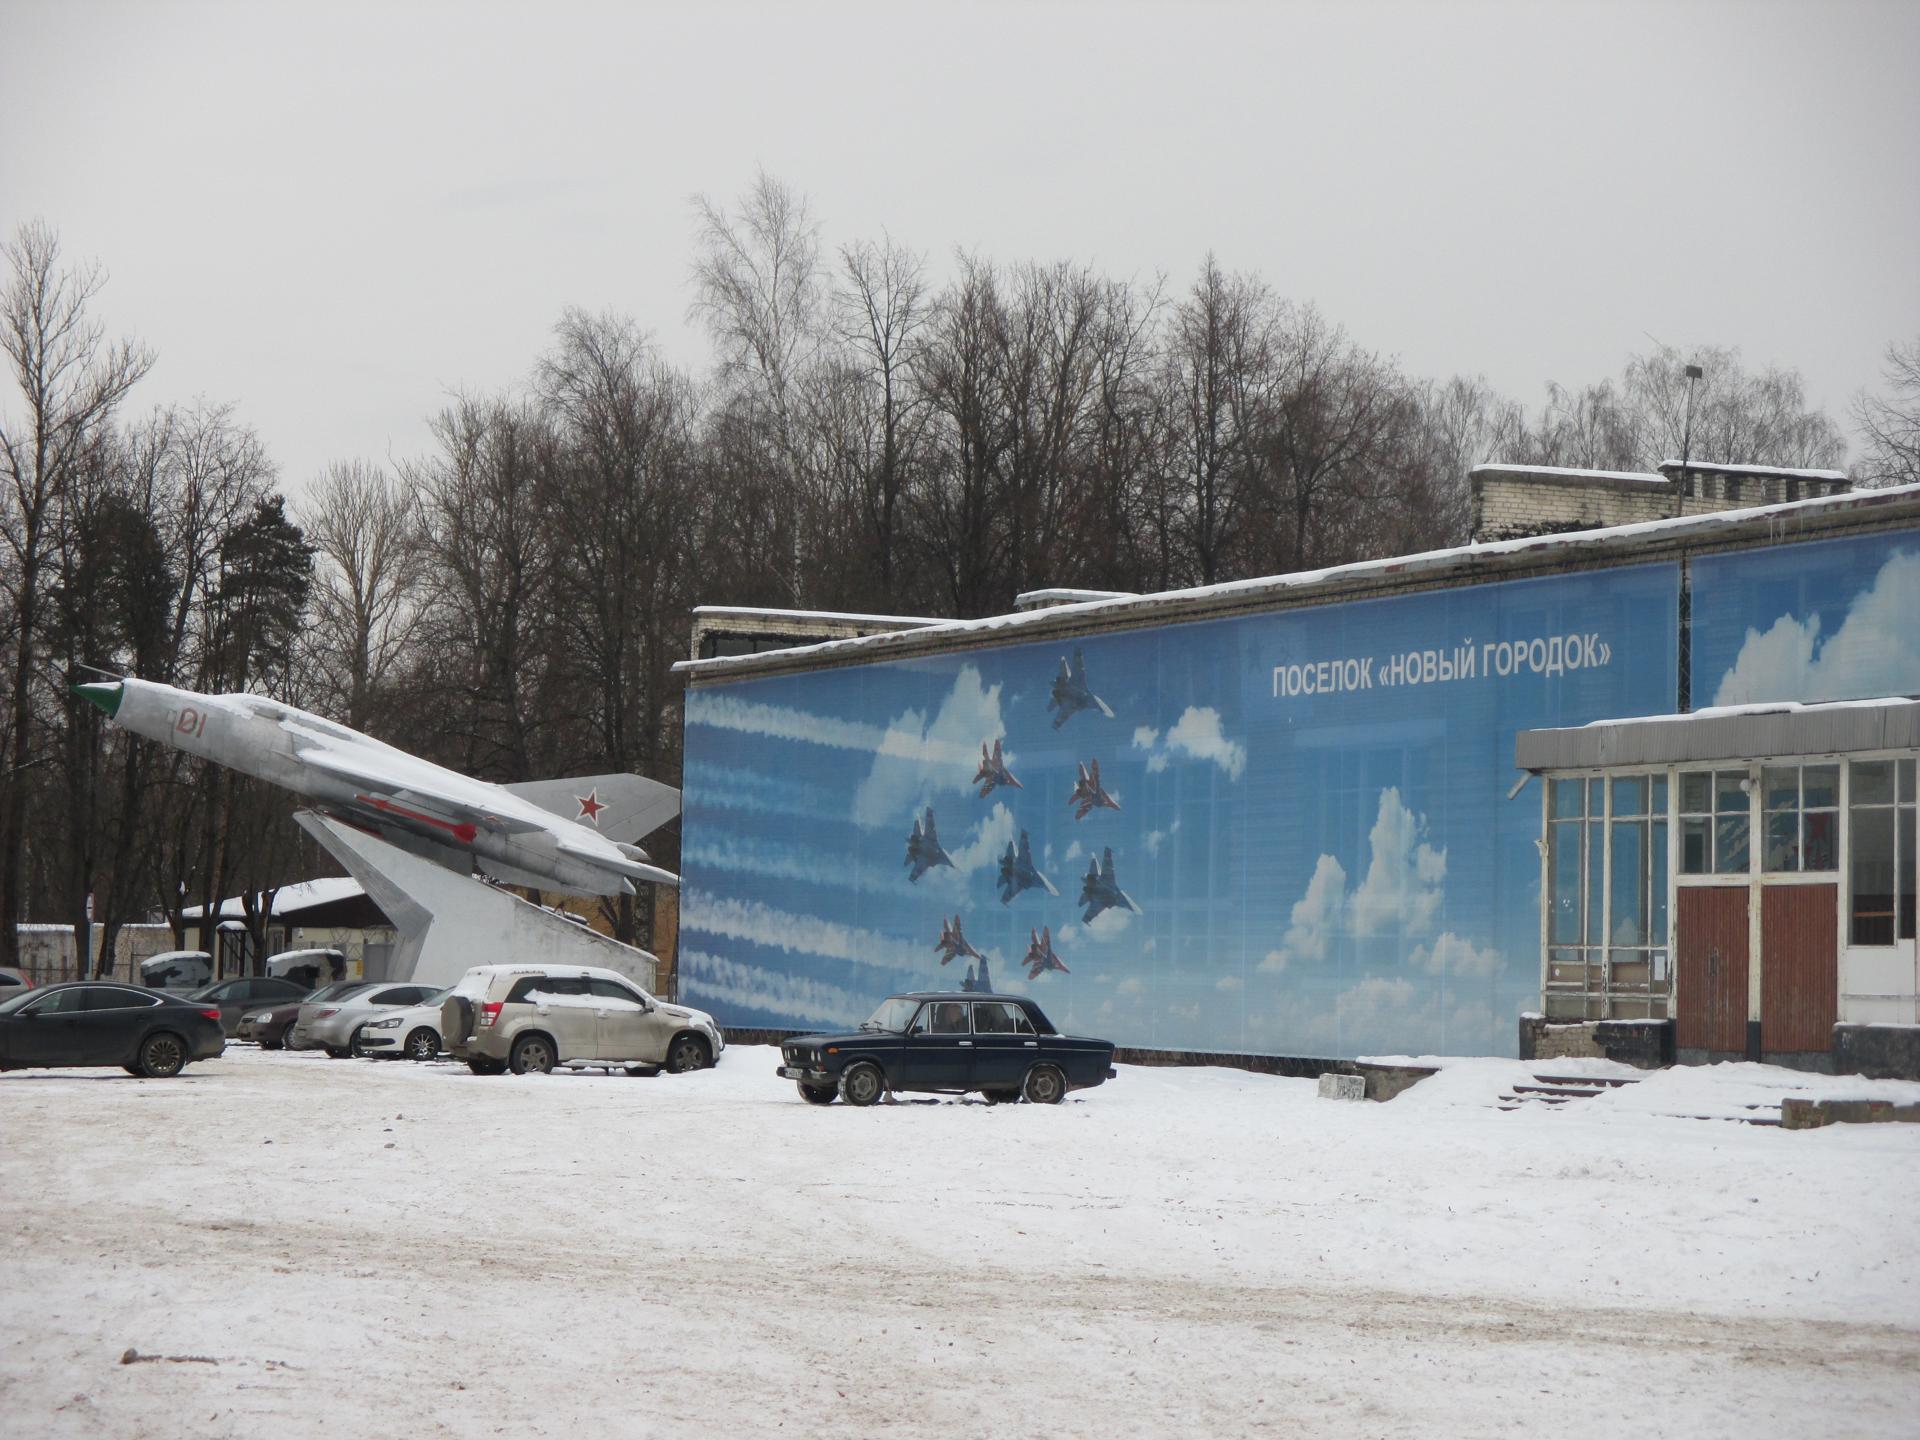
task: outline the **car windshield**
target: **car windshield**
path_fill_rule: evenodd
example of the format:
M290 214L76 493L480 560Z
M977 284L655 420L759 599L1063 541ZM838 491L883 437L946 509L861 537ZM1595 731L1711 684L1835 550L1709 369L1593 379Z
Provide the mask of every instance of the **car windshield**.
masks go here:
M903 1033L919 1007L920 1001L906 997L892 997L884 1002L860 1028L864 1030L877 1030Z
M320 990L312 993L305 998L308 1003L338 999L352 992L369 987L370 982L336 982Z
M0 1015L13 1013L33 999L46 992L40 989L24 988L0 1002Z

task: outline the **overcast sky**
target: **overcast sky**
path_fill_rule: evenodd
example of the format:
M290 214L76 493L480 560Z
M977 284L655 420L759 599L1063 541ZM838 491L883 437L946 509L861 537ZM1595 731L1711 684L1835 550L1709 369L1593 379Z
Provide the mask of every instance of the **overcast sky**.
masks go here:
M1877 376L1886 344L1920 331L1920 3L1409 4L623 5L194 4L0 0L0 228L40 216L112 274L100 313L160 352L140 405L202 396L235 403L297 489L330 459L416 454L447 390L506 386L524 376L566 304L631 312L682 362L705 364L707 347L686 319L691 194L738 195L761 167L808 194L830 244L889 231L944 268L955 246L1005 260L1070 258L1183 288L1208 250L1326 313L1419 375L1481 372L1533 408L1550 378L1573 384L1611 374L1652 341L1738 345L1748 362L1797 366L1835 418Z

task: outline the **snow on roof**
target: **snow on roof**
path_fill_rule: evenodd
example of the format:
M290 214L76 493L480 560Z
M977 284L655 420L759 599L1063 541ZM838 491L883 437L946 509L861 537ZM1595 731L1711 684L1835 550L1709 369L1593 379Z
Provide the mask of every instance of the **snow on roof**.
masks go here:
M1579 728L1590 729L1636 725L1688 722L1704 719L1782 713L1805 714L1879 708L1900 708L1920 706L1920 697L1891 696L1824 702L1769 701L1701 708L1693 711L1668 714L1611 718L1593 721Z
M1843 470L1796 468L1738 463L1726 463L1689 459L1684 462L1678 459L1669 459L1661 462L1661 471L1685 469L1690 472L1704 471L1719 474L1738 474L1846 482L1850 478Z
M1920 499L1920 483L1571 532L1474 543L1403 556L1386 557L1277 576L1259 577L1125 598L1058 606L967 620L936 621L912 630L833 640L754 655L683 660L672 668L696 678L792 667L796 661L861 663L923 646L929 638L1006 636L1012 642L1028 627L1056 627L1063 618L1118 619L1181 601L1278 598L1337 582L1442 571L1487 558L1590 547L1598 544L1665 536L1707 535L1758 518L1775 523L1801 515L1816 515Z
M361 896L364 892L359 882L347 877L330 877L282 886L275 894L271 914L276 917L301 910ZM241 897L231 897L220 903L217 913L222 919L244 917L245 911ZM183 917L189 919L202 918L202 906L193 906L182 910Z
M1613 481L1666 486L1671 482L1662 474L1639 472L1622 472L1551 466L1496 463L1487 463L1472 467L1470 476L1489 474L1511 475L1532 478L1563 479L1583 481Z
M936 618L742 606L703 605L694 607L692 613L696 616L735 616L802 621L915 626L937 625L945 622Z

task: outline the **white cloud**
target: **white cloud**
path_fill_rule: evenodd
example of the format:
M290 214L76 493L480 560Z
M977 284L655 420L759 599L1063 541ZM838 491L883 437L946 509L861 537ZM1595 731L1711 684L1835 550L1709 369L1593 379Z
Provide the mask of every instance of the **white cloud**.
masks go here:
M1129 996L1137 996L1145 993L1145 985L1143 981L1137 978L1128 978L1120 983L1117 988L1117 994Z
M1064 863L1071 863L1082 856L1085 852L1080 841L1076 839L1069 846L1065 852L1063 858Z
M885 743L886 732L871 723L820 716L788 707L764 704L721 693L697 690L689 697L686 722L689 727L708 726L766 737L859 751L876 751Z
M1361 938L1387 934L1419 935L1430 929L1443 903L1447 853L1424 843L1425 820L1404 807L1396 787L1382 790L1370 835L1367 871L1359 886L1349 891L1346 868L1331 854L1320 854L1302 898L1293 905L1283 943L1260 963L1261 970L1283 971L1289 960L1324 961L1334 934L1342 928Z
M1237 992L1244 988L1244 984L1240 977L1233 975L1226 975L1217 981L1215 986L1216 990L1225 993Z
M1369 936L1400 930L1411 935L1428 930L1441 904L1446 864L1445 852L1436 850L1421 841L1425 821L1403 805L1396 787L1382 791L1376 821L1370 833L1370 861L1367 874L1350 899L1350 924L1356 935Z
M1143 725L1134 731L1133 747L1149 752L1145 768L1152 774L1164 771L1174 756L1216 764L1233 780L1238 780L1245 770L1246 747L1224 736L1219 712L1210 707L1189 707L1166 733L1163 746L1158 730Z
M955 874L965 876L990 863L995 863L1015 836L1016 824L1013 816L1004 804L996 802L987 816L972 827L965 842L949 851Z
M703 889L686 894L681 919L682 933L720 936L785 951L838 959L873 968L910 971L921 968L932 952L889 935L780 910L757 901L717 898Z
M817 1025L850 1024L871 1012L874 998L868 994L859 995L809 978L742 964L698 950L682 950L678 961L689 998L696 997L705 1004L717 1003L769 1011Z
M1712 700L1715 706L1776 700L1817 701L1911 694L1920 687L1920 552L1902 550L1889 557L1866 590L1855 597L1838 629L1823 641L1820 616L1781 615L1765 633L1751 628L1734 663L1723 676Z
M1084 928L1087 934L1096 939L1103 940L1112 940L1128 929L1134 917L1132 912L1123 908L1116 907L1100 911L1091 922L1086 922Z
M1143 838L1143 844L1149 856L1157 856L1160 849L1170 832L1165 830L1154 830L1147 833Z
M852 819L864 827L875 828L908 816L930 797L944 793L969 794L978 764L981 743L1003 735L999 685L984 686L977 668L964 665L930 724L920 710L911 709L898 716L872 744L862 747L876 752L869 772L855 792Z
M1467 939L1448 931L1438 936L1430 947L1421 944L1408 954L1408 964L1433 975L1447 974L1455 978L1485 978L1496 974L1502 967L1502 958L1497 950L1477 946Z

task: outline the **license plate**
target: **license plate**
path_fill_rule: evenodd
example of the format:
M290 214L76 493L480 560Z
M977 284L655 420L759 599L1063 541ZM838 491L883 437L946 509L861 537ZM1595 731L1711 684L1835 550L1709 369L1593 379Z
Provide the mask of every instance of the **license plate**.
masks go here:
M777 1073L781 1078L800 1079L805 1078L807 1073L803 1068L783 1065L778 1068Z

